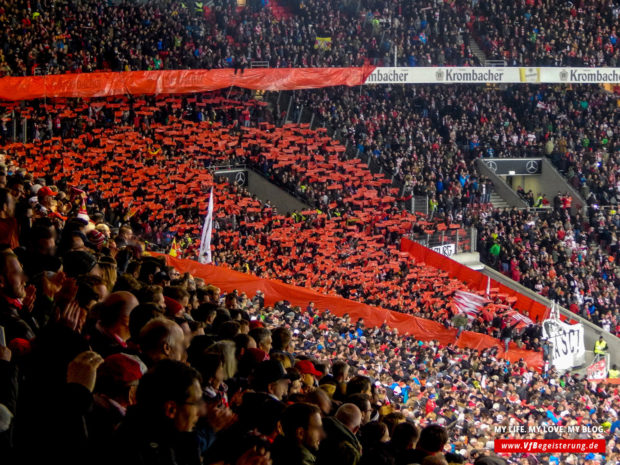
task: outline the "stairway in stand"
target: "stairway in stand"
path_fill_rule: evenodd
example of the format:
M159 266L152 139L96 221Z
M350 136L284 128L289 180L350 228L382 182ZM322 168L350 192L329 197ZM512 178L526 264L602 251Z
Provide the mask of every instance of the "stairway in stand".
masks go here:
M273 0L269 0L267 7L270 9L273 15L277 21L280 21L292 18L293 14L288 7L280 5L277 1Z
M492 192L490 198L490 202L493 206L494 208L499 209L506 209L510 207L510 206L501 196L494 192Z

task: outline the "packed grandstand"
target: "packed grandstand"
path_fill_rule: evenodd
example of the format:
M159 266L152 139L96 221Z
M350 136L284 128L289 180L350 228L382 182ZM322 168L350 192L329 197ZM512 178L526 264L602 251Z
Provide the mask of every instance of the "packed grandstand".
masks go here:
M479 252L481 263L599 328L595 354L605 356L606 341L620 335L620 189L619 92L612 85L533 83L522 75L519 84L445 84L446 73L432 75L444 84L396 84L401 68L492 65L616 68L618 64L617 26L620 7L617 1L487 0L230 1L186 2L177 1L0 1L0 302L0 451L3 463L91 463L207 465L610 464L620 463L620 397L615 364L601 380L557 368L543 322L550 312L541 302L425 248L431 236L449 237L463 253ZM477 164L482 159L546 158L570 189L551 198L516 187L522 208L497 208L491 199L495 183ZM225 172L253 173L301 208L279 212L280 199L256 195L246 181ZM506 441L566 440L564 449L510 452ZM384 79L377 68L391 66Z

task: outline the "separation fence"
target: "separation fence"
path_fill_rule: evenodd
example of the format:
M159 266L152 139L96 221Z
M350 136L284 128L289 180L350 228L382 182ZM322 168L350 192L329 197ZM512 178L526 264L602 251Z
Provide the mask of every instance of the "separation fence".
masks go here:
M508 352L504 352L503 345L498 339L479 333L464 331L457 339L457 329L447 328L437 322L402 313L392 311L335 296L324 295L314 290L287 284L276 280L270 280L212 265L206 265L190 260L176 258L163 254L169 266L173 266L181 272L188 272L210 284L217 286L227 293L236 289L252 297L258 289L264 293L265 305L272 305L279 301L288 300L292 305L304 308L311 301L320 312L329 309L331 313L341 317L347 312L353 321L362 317L368 327L385 325L397 329L400 334L409 334L422 341L435 341L444 346L452 345L457 347L481 350L496 347L498 351L499 356L513 362L523 359L529 366L540 371L543 365L542 353L519 349L512 342ZM160 254L150 253L155 256L163 256Z
M366 84L532 84L548 83L569 84L620 84L620 68L513 67L383 67L365 66L357 68L254 68L241 71L230 69L196 70L171 70L87 73L18 77L5 77L0 79L0 100L26 100L38 98L79 97L103 97L119 95L170 94L181 94L211 91L234 86L249 89L270 91L308 89L333 86L356 86Z

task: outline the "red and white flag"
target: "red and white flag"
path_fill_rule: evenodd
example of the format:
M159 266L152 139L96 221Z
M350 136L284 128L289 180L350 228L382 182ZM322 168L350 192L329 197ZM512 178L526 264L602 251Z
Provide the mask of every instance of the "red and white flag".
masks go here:
M453 302L460 312L466 314L469 319L474 319L484 306L490 300L476 294L460 290L455 292L453 299Z
M509 315L514 321L518 322L517 327L517 329L522 329L520 328L526 327L532 324L533 324L533 322L530 318L525 315L522 314L515 310L511 310L506 311L506 315Z

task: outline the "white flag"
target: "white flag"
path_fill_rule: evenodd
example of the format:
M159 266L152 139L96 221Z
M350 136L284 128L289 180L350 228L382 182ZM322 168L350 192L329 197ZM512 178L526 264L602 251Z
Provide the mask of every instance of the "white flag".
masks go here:
M211 245L213 222L213 188L211 188L207 213L203 227L198 260L200 263L207 264L212 262Z

